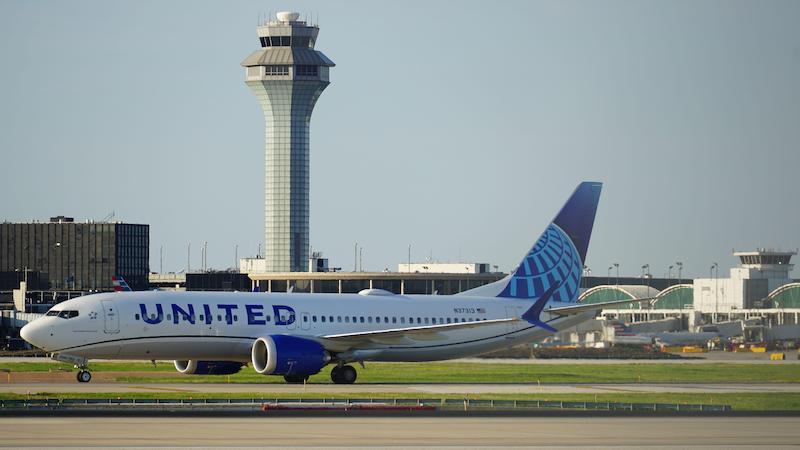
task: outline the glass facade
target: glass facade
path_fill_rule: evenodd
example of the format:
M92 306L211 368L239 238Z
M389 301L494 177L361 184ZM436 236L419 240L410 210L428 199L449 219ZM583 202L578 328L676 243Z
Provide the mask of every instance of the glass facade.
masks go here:
M73 290L108 289L112 287L112 276L123 276L132 289L148 289L149 257L149 225L111 223L79 223L71 222L51 223L0 223L0 271L14 271L26 269L39 272L51 290Z

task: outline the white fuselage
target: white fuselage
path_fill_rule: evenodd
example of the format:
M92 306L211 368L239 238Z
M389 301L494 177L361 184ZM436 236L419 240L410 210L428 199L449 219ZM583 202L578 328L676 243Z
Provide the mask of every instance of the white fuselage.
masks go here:
M26 326L26 339L49 352L85 358L121 359L250 361L252 343L259 337L279 334L292 335L314 339L334 335L520 317L533 303L529 300L521 300L465 296L324 294L285 293L205 292L158 292L151 291L95 294L66 301L54 307L53 311L78 311L76 317L45 316ZM389 361L429 361L471 356L545 338L551 333L520 319L477 327L443 330L420 339L374 340L369 347L360 349L358 360ZM545 312L540 318L558 330L586 320L586 315L552 318Z

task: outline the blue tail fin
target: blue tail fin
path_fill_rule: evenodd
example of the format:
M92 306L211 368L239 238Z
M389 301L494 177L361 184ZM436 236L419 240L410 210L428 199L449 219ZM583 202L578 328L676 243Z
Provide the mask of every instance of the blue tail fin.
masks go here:
M519 265L498 297L541 300L546 297L541 306L548 301L573 302L577 301L582 273L601 190L603 184L595 182L582 182L577 188L558 214Z

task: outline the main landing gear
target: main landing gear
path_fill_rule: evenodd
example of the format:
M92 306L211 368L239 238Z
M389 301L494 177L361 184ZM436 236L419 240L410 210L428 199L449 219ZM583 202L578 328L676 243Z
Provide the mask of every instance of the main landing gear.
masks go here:
M352 384L356 381L357 377L357 372L353 367L349 365L344 365L340 366L336 365L331 371L331 380L336 384Z
M85 370L81 369L77 374L76 378L78 382L84 383L88 383L91 379L92 377L91 373L87 370Z

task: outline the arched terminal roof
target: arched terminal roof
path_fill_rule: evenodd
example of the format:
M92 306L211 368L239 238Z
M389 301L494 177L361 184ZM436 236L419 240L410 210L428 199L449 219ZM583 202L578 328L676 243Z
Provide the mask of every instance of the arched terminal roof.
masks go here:
M655 297L659 294L658 290L649 286L637 285L600 285L587 290L579 297L578 302L585 304L608 302L619 300ZM619 305L613 309L640 309L639 303L632 303L628 305Z
M669 287L658 293L657 298L652 308L657 309L683 309L689 306L693 306L693 284L677 284Z
M789 283L776 289L767 296L770 301L774 308L800 308L800 283Z

